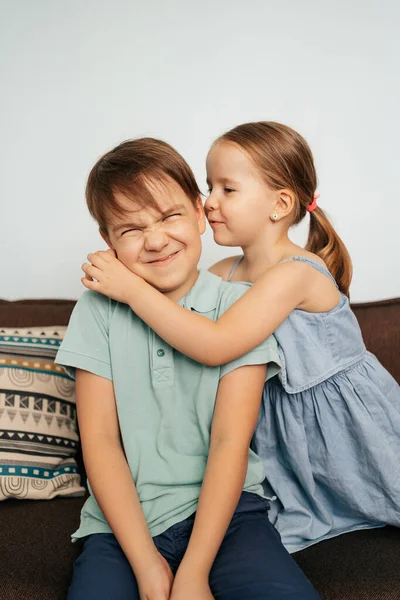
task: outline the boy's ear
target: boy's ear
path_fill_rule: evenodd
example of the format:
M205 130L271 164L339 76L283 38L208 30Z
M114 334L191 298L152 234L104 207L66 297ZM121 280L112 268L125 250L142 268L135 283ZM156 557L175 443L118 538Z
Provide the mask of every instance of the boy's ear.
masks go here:
M201 198L199 196L196 201L195 207L197 219L200 235L204 234L206 230L206 219L204 209Z
M103 239L106 243L110 249L114 250L114 249L106 233L100 228L99 231L100 234Z

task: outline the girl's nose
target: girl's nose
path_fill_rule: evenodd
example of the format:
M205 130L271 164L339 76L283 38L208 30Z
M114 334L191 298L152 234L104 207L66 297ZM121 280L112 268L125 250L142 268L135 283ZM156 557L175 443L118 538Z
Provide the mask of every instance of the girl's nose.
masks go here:
M211 192L208 197L204 205L205 210L208 212L212 211L217 209L218 205L215 194L214 194Z

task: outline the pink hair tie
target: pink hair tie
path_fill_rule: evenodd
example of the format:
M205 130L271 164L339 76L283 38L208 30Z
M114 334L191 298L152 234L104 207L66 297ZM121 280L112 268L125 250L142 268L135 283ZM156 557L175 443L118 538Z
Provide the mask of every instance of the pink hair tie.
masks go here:
M317 200L320 196L320 194L315 193L312 201L307 208L307 211L311 213L313 211L317 208Z

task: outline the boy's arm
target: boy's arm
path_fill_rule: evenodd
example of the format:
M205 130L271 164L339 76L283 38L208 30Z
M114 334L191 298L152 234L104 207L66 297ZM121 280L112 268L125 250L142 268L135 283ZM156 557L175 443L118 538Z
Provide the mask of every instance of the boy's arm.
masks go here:
M177 588L186 588L186 594L195 584L200 588L208 583L209 573L238 503L243 488L248 466L249 448L258 417L263 387L266 377L266 365L242 366L221 378L219 386L212 427L209 455L191 539L175 580ZM183 590L176 597L184 597Z
M140 584L152 593L145 598L168 598L172 579L172 575L164 560L158 552L151 537L140 503L134 482L121 445L118 421L112 381L89 372L77 369L76 374L76 390L78 418L85 466L93 493L108 523L125 554ZM164 595L157 595L159 588L167 587ZM157 594L153 589L157 579Z

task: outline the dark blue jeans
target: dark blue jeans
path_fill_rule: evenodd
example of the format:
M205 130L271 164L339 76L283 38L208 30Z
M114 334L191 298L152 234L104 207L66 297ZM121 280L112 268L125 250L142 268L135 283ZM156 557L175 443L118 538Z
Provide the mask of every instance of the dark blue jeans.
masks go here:
M215 600L318 600L319 597L300 569L283 546L278 533L268 520L268 503L260 497L254 494L243 492L229 527L211 570L209 582ZM139 600L137 584L132 569L113 534L94 534L85 539L82 553L75 563L72 583L68 595L68 600ZM168 562L174 575L184 555L190 538L194 520L193 515L154 538L155 546Z

